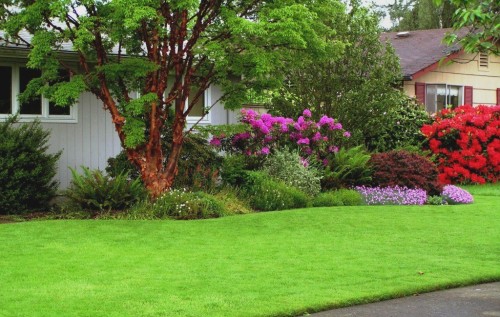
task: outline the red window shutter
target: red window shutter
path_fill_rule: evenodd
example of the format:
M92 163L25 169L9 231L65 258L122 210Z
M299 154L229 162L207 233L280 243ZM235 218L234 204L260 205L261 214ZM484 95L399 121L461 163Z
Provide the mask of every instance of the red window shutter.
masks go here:
M415 94L416 98L421 104L425 104L425 83L421 83L417 82L415 84Z
M471 86L465 86L464 89L464 104L467 105L473 105L473 87Z
M496 97L497 101L496 104L499 105L500 105L500 88L497 88L496 94L497 98Z

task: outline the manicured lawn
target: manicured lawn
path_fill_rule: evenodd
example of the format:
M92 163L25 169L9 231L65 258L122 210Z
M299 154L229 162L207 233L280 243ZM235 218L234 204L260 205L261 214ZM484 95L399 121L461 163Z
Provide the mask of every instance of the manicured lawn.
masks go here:
M319 208L256 214L198 221L38 221L0 225L0 316L288 316L369 301L412 294L436 289L500 279L500 190L499 186L482 189L470 189L478 192L475 205L407 207L361 207Z

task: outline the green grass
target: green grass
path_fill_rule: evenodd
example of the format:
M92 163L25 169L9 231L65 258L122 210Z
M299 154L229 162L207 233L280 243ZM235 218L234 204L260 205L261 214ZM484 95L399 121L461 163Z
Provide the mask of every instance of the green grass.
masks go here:
M334 307L338 307L473 283L500 280L500 196L490 195L496 188L473 189L489 195L476 195L475 205L431 206L377 206L316 208L246 215L199 221L38 221L0 225L0 316L292 316Z

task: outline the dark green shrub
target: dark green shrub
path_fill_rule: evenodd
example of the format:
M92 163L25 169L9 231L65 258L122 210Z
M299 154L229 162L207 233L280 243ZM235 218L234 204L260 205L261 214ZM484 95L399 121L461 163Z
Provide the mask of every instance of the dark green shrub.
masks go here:
M152 211L157 218L166 218L166 217L183 220L200 219L221 217L228 214L223 203L214 196L204 192L190 192L183 189L174 189L165 193L155 201L155 202L152 206Z
M413 148L422 149L425 139L424 135L420 131L423 125L431 123L432 119L422 106L406 96L402 101L401 105L387 112L386 117L387 124L382 125L379 129L375 130L372 137L367 140L367 146L371 151L382 152L386 152L392 150Z
M384 153L373 154L370 160L373 170L373 175L372 186L389 187L397 186L404 187L413 189L418 188L425 190L428 195L440 195L443 186L438 183L438 171L436 165L427 158L414 153L407 152L407 151L398 150Z
M264 164L263 169L268 175L288 185L296 188L311 196L316 196L321 190L319 171L315 168L309 165L305 166L301 160L300 154L296 151L292 152L285 149L283 150L277 150L267 158Z
M273 179L265 173L252 171L253 172L248 172L248 181L244 188L246 196L247 196L251 207L255 210L262 211L268 211L288 209L307 207L309 200L308 195L296 188L292 187Z
M186 187L194 189L205 189L212 188L215 184L218 178L219 169L222 162L222 157L218 155L216 151L209 145L206 139L199 135L192 133L184 139L183 147L178 164L178 173L174 182L174 188L181 188ZM123 173L127 173L133 178L139 177L140 175L136 167L128 161L125 152L122 151L117 157L109 159L106 170L109 175L114 176ZM165 153L169 153L171 144L167 142L169 136L165 136L163 144Z
M76 205L85 210L105 211L114 210L122 210L131 206L135 203L147 197L146 191L139 179L130 180L127 174L123 173L119 174L114 177L104 174L98 170L91 170L85 167L82 167L83 174L79 174L76 170L71 169L73 178L69 188L66 191L66 196Z
M325 171L325 175L321 181L322 188L327 190L368 184L371 180L371 175L372 171L369 162L371 156L368 152L364 150L362 146L358 146L347 149L342 148L332 156Z
M24 212L32 210L42 210L46 208L50 200L55 196L58 184L53 178L56 173L56 165L61 152L53 154L47 153L50 132L43 129L39 122L17 125L15 116L0 124L0 214L10 214Z
M220 175L223 184L233 186L240 187L244 185L247 180L247 172L246 157L242 155L238 155L229 155L225 157L221 167Z

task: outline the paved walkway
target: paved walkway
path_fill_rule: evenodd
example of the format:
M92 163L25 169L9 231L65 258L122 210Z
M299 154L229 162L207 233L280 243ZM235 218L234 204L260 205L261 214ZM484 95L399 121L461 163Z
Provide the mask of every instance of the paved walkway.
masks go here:
M368 304L361 305L327 311L309 315L315 317L500 317L500 282L492 283L478 285L423 294L414 296Z

